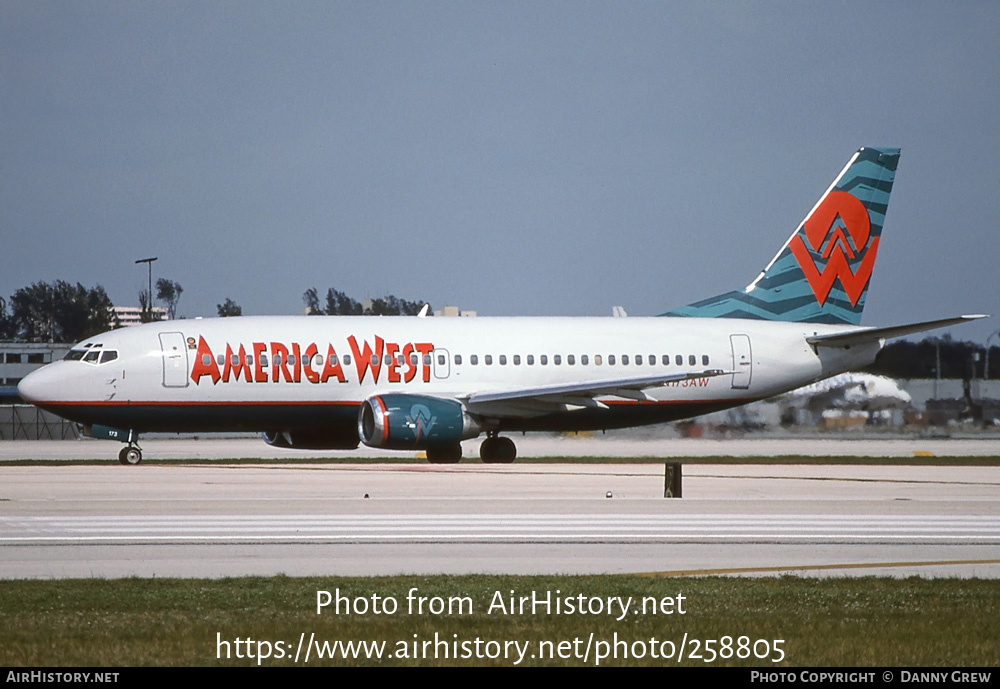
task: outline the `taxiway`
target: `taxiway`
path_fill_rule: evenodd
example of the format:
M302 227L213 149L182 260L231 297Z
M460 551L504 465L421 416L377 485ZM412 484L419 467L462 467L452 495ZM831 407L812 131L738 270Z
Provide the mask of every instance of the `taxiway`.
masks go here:
M222 465L205 460L170 466L147 463L139 467L62 465L0 467L0 578L167 576L312 575L337 576L412 573L624 573L768 575L782 573L822 576L852 574L1000 577L1000 467L914 466L903 459L877 466L815 465L689 465L684 468L684 498L664 499L664 464L522 464L491 466L470 462L451 466L381 463Z

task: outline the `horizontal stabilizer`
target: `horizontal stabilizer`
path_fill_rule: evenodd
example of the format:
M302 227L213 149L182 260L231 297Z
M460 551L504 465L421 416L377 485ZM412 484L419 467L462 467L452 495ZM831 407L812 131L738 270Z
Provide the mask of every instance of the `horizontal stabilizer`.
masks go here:
M811 336L806 338L808 343L816 346L841 347L872 343L877 341L959 324L987 317L986 315L965 315L957 317L891 327L853 329L847 332Z

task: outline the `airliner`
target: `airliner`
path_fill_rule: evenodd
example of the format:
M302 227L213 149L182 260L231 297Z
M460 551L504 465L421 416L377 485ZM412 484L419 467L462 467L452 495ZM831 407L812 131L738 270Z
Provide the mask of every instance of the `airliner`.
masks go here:
M479 452L484 463L510 463L517 453L509 434L518 432L600 430L674 421L759 400L871 364L887 339L984 317L966 316L888 327L862 327L860 323L899 158L899 149L869 147L858 150L764 270L748 286L651 317L565 318L509 318L357 317L274 316L162 321L110 331L76 344L65 358L27 375L18 386L21 398L80 424L91 436L122 441L119 461L127 466L141 463L140 434L152 432L255 431L275 447L354 450L360 444L391 450L424 451L430 463L454 463L463 457L460 441L486 435Z

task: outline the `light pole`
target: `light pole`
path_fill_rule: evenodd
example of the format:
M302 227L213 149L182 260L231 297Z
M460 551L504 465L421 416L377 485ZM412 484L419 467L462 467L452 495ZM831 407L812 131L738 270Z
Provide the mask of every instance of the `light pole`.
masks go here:
M151 264L159 258L157 257L148 257L150 258L140 259L135 261L136 264L145 263L148 265L148 281L147 304L147 319L151 321L152 309L151 275Z

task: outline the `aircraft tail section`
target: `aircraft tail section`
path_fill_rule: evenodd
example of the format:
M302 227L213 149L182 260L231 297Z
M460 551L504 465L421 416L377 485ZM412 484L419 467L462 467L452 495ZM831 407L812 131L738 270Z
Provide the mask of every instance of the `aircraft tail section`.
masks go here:
M763 320L858 325L862 314L900 153L898 148L865 148L857 151L840 174L781 249L756 279L744 289L726 293L661 314L667 316L758 319Z

